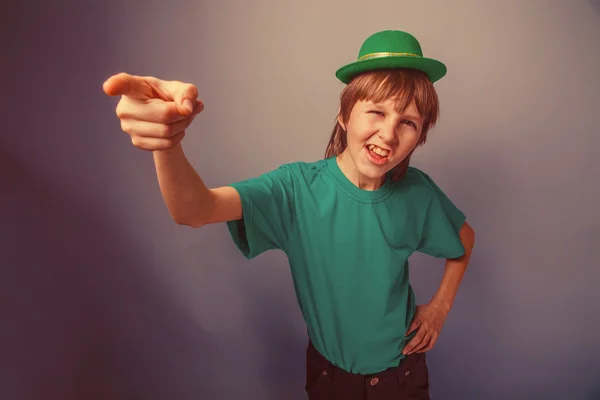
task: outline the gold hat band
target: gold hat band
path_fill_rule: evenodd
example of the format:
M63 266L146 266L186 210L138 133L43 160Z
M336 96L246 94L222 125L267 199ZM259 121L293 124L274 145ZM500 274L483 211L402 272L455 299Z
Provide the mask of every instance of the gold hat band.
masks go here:
M357 61L359 61L367 59L384 57L393 56L406 56L417 57L421 57L420 55L412 53L408 53L404 52L400 53L394 52L376 52L378 53L373 53L367 54L359 58Z

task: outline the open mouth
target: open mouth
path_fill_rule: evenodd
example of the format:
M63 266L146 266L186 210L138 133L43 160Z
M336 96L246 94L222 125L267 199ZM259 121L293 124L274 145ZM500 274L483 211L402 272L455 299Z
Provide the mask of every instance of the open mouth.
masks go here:
M383 149L375 145L371 144L366 146L367 151L369 156L371 160L378 164L385 162L390 153L390 151L386 149Z

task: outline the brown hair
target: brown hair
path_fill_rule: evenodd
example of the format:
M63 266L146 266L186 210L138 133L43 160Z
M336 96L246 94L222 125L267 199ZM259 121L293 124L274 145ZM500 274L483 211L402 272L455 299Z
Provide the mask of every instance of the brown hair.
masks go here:
M401 112L413 101L423 120L422 130L417 147L424 144L427 138L427 133L436 124L439 114L439 101L435 89L425 73L412 69L383 69L363 73L353 78L343 90L340 95L340 111L335 123L331 137L325 152L325 158L339 155L347 148L346 132L338 121L339 116L346 125L352 109L358 101L367 101L380 102L390 99L396 99L396 111ZM404 175L410 162L411 152L400 164L393 169L393 180L398 180Z

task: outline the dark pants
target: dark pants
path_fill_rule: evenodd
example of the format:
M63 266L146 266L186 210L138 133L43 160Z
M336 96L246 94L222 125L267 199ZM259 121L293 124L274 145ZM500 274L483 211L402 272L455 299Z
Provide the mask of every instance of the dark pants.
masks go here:
M430 400L429 391L429 378L425 353L417 353L407 356L398 367L391 368L376 374L362 375L348 372L333 365L321 355L309 341L307 350L306 369L306 384L305 388L310 400Z

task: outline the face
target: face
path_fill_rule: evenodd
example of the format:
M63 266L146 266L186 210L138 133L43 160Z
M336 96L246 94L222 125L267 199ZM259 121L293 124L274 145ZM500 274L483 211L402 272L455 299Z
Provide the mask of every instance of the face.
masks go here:
M340 123L347 133L347 147L338 159L340 167L348 177L352 181L359 187L368 190L374 190L381 186L387 173L405 159L415 148L418 143L422 130L422 120L413 102L401 113L397 113L394 108L394 100L388 100L381 103L376 103L361 101L357 102L353 108L346 125L339 119Z

